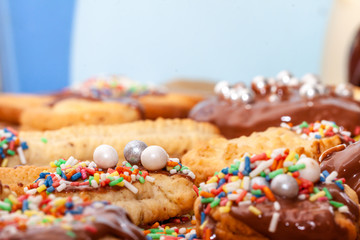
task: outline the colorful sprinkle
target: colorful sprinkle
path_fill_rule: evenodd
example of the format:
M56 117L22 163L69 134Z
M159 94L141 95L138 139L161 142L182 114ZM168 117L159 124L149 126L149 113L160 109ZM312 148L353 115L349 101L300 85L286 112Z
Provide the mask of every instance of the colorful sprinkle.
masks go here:
M9 127L1 129L0 130L0 159L1 167L6 167L8 163L7 155L8 156L13 156L16 154L20 155L19 156L20 162L22 164L26 164L27 162L23 152L24 149L25 151L28 147L26 142L21 141L18 135L17 131Z
M277 228L280 217L280 212L281 207L277 199L287 197L297 199L297 201L326 201L336 208L340 209L345 212L349 210L342 203L334 202L333 197L330 193L328 184L336 185L343 189L344 179L337 179L337 173L333 172L329 173L325 171L320 174L322 177L322 183L314 185L312 181L305 179L305 175L301 175L301 170L306 169L307 164L303 163L304 159L310 159L304 154L300 156L295 152L290 151L287 149L276 149L272 152L253 155L248 154L239 159L235 160L231 166L225 168L218 172L206 182L200 184L199 191L200 201L202 205L201 218L201 228L203 232L208 229L207 224L209 221L208 216L212 211L212 209L217 210L221 213L227 213L231 211L231 206L246 208L254 215L260 216L262 213L258 204L274 202L274 212L268 227L269 232L275 232ZM202 235L204 240L206 235ZM284 186L285 182L288 186ZM295 196L291 195L295 192ZM288 189L289 185L291 189Z

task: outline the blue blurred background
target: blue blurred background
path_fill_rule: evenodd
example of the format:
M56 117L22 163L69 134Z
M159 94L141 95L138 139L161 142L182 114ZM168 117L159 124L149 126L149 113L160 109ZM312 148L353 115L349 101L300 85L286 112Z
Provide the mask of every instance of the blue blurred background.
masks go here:
M210 79L214 81L224 79L234 82L241 81L249 82L253 76L260 74L271 76L284 69L290 70L297 75L320 71L324 39L332 3L328 0L274 0L270 1L256 0L249 1L241 0L178 0L174 1L152 0L136 0L132 1L118 0L95 1L45 0L30 1L26 0L0 0L0 69L3 91L14 92L43 92L56 91L73 83L83 81L92 76L100 74L121 74L142 82L161 83L177 77Z

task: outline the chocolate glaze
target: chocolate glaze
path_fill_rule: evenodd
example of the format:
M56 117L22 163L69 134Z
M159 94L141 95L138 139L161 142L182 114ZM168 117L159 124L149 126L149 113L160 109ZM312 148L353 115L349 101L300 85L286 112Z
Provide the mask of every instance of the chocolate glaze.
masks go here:
M36 226L30 227L24 231L17 231L16 233L10 234L9 232L1 231L0 236L1 239L10 239L14 240L27 239L41 240L56 239L62 240L67 239L80 239L84 240L91 239L100 239L109 236L117 237L117 238L125 240L144 240L146 239L138 227L132 224L128 215L124 210L116 206L108 205L103 208L97 209L92 208L93 212L90 213L95 217L95 222L85 224L79 223L72 226L72 231L76 234L76 238L72 238L71 236L67 235L67 231L59 226L46 227ZM91 232L83 228L87 225L89 225L97 229L96 233Z
M322 171L327 170L330 174L333 170L338 172L338 178L345 178L346 182L351 188L355 190L360 199L360 142L355 143L350 145L342 151L334 152L330 153L329 155L324 158L320 165Z
M360 86L360 29L359 29L354 40L351 50L350 54L349 63L349 67L348 71L349 82L357 86Z
M304 121L312 122L324 120L334 121L339 125L352 132L360 122L360 103L350 98L336 96L332 91L326 95L318 96L313 99L307 99L299 94L299 87L287 87L286 90L277 91L281 101L273 102L269 102L270 93L263 94L259 93L255 94L255 99L253 103L248 104L234 103L219 96L205 100L196 105L190 112L189 117L197 121L213 123L219 127L222 134L228 138L234 138L243 135L249 135L255 131L262 131L271 126L279 126L282 121L280 117L287 116L291 117L291 122L295 125L299 124Z
M281 209L278 211L280 215L279 221L275 232L269 232L268 230L274 210L274 206L272 202L268 202L256 204L256 208L260 209L262 213L259 217L255 215L248 210L249 205L245 204L240 206L233 206L230 213L233 217L241 221L248 226L264 236L275 240L284 239L301 240L305 239L309 240L332 239L346 239L348 232L336 224L333 208L327 201L323 202L319 201L311 202L308 200L286 199L276 196L276 200L280 203ZM348 206L350 212L344 215L355 224L359 219L359 206L354 202L342 191L334 184L319 184L318 188L327 187L333 197L333 200L340 202ZM208 223L207 226L214 231L216 224L215 220L207 216Z

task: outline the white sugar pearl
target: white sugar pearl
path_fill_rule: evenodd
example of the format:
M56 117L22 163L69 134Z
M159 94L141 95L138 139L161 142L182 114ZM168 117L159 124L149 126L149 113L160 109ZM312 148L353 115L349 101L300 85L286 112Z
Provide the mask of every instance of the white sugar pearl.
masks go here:
M96 164L99 168L105 168L103 169L115 167L117 164L119 160L119 158L117 152L112 146L103 144L103 145L98 146L95 150L93 155L93 159Z
M297 196L299 189L297 182L293 177L287 174L278 174L272 181L270 185L271 190L277 195L281 196L282 197L292 198L296 196Z
M300 177L308 180L312 182L317 182L320 178L320 167L317 161L311 158L305 157L304 158L300 158L300 160L296 163L299 164L305 164L305 168L300 170L299 169Z
M166 151L162 148L159 146L149 146L142 152L141 157L141 162L144 167L149 170L159 170L165 167L167 163L168 159L168 155Z

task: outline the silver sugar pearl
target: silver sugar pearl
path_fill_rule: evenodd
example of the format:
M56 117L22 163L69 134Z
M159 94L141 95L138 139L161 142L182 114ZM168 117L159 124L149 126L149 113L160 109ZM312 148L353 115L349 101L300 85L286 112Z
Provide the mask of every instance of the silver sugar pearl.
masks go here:
M253 78L252 82L252 86L253 90L260 93L261 94L266 94L267 90L269 89L270 85L269 81L264 77L262 76L257 76Z
M314 84L306 84L302 85L299 91L301 96L306 97L308 99L312 99L316 97L321 95L321 90L320 92L319 86L318 86Z
M271 77L270 78L269 76L268 81L271 87L272 86L276 84L276 79Z
M301 85L300 84L300 80L298 78L294 77L292 77L289 82L289 86L294 87Z
M235 102L241 101L240 97L243 91L246 90L246 85L243 83L241 82L236 84L231 88L230 89L230 93L228 98L232 101Z
M230 89L230 100L234 102L236 102L240 101L241 90L237 89L232 89L234 88Z
M317 75L309 73L307 74L306 74L301 78L301 82L304 84L321 84L321 80L320 79Z
M245 90L241 91L240 98L243 103L248 104L253 102L255 98L255 96L254 92L250 89L243 89Z
M269 182L263 177L256 177L252 178L250 183L251 189L255 183L259 185L264 185L268 187L269 187Z
M147 148L147 145L143 142L138 140L134 140L132 141L131 141L125 146L124 151L124 156L127 162L128 161L130 164L134 165L139 163L141 159L141 155L143 151Z
M239 103L243 103L247 104L253 102L255 97L255 95L253 91L249 89L245 88L243 89L237 88L239 89L231 89L230 92L230 98L232 102Z
M233 89L239 90L243 90L246 89L246 86L243 82L240 82L236 83L234 86L233 84Z
M335 89L335 93L337 96L344 97L351 97L349 98L353 97L353 88L350 84L346 84L342 83L338 85L337 85Z
M270 187L273 193L274 193L279 196L289 198L293 198L297 196L298 195L299 187L297 181L291 176L287 174L278 174L271 182Z
M217 83L214 88L214 91L216 95L226 97L224 98L228 98L230 95L230 90L229 83L226 81L221 81Z
M268 98L269 102L279 102L280 101L280 97L276 94L271 94Z
M279 72L276 77L278 83L285 85L289 85L290 83L290 81L293 76L289 71L284 70L280 72Z

